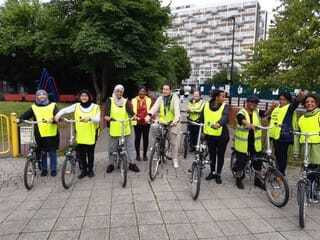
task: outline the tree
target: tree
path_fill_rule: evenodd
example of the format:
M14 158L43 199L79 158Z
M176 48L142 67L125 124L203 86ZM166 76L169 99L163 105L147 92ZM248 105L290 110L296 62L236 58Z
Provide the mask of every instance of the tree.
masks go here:
M208 84L212 84L223 85L231 83L229 82L231 81L227 78L230 78L230 70L227 68L222 68L221 70L213 75L211 79L207 81ZM238 83L240 80L240 75L237 69L235 68L233 72L233 84Z
M245 66L244 78L250 85L257 86L266 86L278 88L280 86L287 86L313 89L320 85L320 52L320 2L317 0L281 0L281 6L276 10L274 26L271 27L268 40L258 43L254 49L254 55L252 60L249 64Z

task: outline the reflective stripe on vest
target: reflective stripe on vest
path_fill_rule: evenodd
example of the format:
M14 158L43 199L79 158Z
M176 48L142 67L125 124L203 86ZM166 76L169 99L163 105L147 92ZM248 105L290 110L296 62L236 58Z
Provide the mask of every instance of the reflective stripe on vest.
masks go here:
M136 97L133 99L132 100L133 111L136 115L137 113L138 105L139 97L138 95L137 97ZM145 99L146 101L147 111L148 113L151 107L152 102L151 98L146 96ZM132 121L132 125L137 125L137 121Z
M80 103L76 103L76 108L74 114L74 118L76 121L75 127L76 131L76 140L77 144L82 144L91 145L95 144L96 140L96 131L99 125L91 121L87 122L80 122L80 120L88 117L90 118L95 117L100 109L98 105L94 104L90 112L85 112L81 111Z
M238 122L235 132L235 139L234 144L235 150L241 153L248 153L248 142L249 130L242 127L241 127ZM254 137L255 141L254 144L256 153L262 151L262 131L258 129L255 129L254 133ZM252 117L252 124L258 126L262 125L261 124L261 123L258 111L254 111ZM244 108L240 110L238 114L242 114L245 118L246 121L250 122L250 117L248 112L247 112Z
M175 117L173 103L172 98L171 96L170 104L169 108L165 109L163 101L163 99L160 107L159 122L162 124L168 124L175 120L174 119Z
M204 110L204 132L206 135L215 136L221 136L222 134L222 130L223 128L221 127L217 129L212 128L211 126L221 120L223 112L225 107L225 103L223 103L217 111L214 111L210 110L210 105L208 101L205 105Z
M289 108L290 104L288 104L282 107L276 107L272 112L271 116L270 127L272 127L270 130L270 137L276 140L277 140L280 138L281 130L281 126L279 125L282 125Z
M320 112L319 112L313 116L308 117L302 116L300 118L298 122L299 127L301 132L304 133L311 133L320 132ZM316 135L318 136L312 136L308 137L308 142L311 143L320 143L320 136ZM300 136L300 143L305 143L305 138L304 136Z
M196 121L195 122L199 120L200 116L200 114L204 106L205 105L203 100L199 100L198 102L194 102L190 101L188 103L188 108L190 111L189 116L188 114L188 118L192 121Z
M115 120L125 120L129 118L128 114L126 110L126 101L128 100L125 100L123 105L122 107L118 107L115 103L112 97L111 99L110 97L111 103L110 117ZM110 129L109 127L110 136L115 137L120 137L122 132L122 127L120 122L112 121L110 121ZM127 121L124 125L124 136L127 136L131 134L131 124L128 122Z
M54 111L56 104L54 103L52 103L46 106L41 106L41 107L34 104L32 105L32 109L37 121L46 121L50 122L53 121L54 115ZM38 123L38 127L39 131L41 137L49 137L56 136L58 131L57 128L57 124L53 123Z

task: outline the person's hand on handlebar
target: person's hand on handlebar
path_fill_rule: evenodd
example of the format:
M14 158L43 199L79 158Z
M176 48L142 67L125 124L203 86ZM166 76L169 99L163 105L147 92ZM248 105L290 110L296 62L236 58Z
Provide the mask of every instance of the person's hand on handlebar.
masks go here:
M144 119L146 123L150 123L151 117L149 114L144 118L146 119Z
M105 121L110 122L111 121L111 117L109 116L105 116L104 119Z
M218 129L222 126L218 123L215 123L210 126L215 129Z
M244 126L248 129L251 130L255 130L255 126L252 124L248 123Z
M91 118L89 117L80 117L80 122L87 122L91 121Z
M178 121L173 121L170 125L171 127L175 127L178 123Z

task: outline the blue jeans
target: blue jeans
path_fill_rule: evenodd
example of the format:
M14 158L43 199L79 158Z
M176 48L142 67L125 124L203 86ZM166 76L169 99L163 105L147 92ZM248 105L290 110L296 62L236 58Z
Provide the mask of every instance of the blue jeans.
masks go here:
M47 170L48 166L47 165L47 157L49 153L50 163L50 170L52 171L56 171L57 169L57 154L55 150L54 150L47 152L43 152L42 155L42 168L43 170Z

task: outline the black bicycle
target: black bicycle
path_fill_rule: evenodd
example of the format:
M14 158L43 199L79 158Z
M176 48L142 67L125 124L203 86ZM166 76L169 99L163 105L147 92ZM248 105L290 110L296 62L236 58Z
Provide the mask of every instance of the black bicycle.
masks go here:
M76 145L74 142L74 125L76 122L76 120L71 120L64 118L64 121L69 124L70 124L70 132L69 145L66 151L65 152L65 158L62 164L61 172L61 176L62 184L65 189L69 189L74 184L76 177L78 170L77 172L78 159L76 153Z
M170 149L170 145L169 134L170 124L162 124L158 123L152 126L158 130L158 134L156 134L154 144L151 150L150 158L149 159L149 176L151 180L151 181L155 180L158 173L159 166L161 163L162 167L166 162L168 160L172 158L169 155Z
M320 201L320 168L312 169L309 167L310 161L309 157L310 147L309 138L312 136L319 136L320 133L304 133L293 131L294 135L301 136L305 137L304 150L304 157L303 166L300 179L297 184L297 200L299 208L299 224L301 228L305 228L306 207L312 204L318 204Z
M191 121L188 121L188 123L199 127L197 142L197 144L195 147L195 157L192 164L191 171L191 189L192 197L195 201L198 198L200 191L202 172L202 171L205 167L205 165L209 165L211 163L210 162L207 157L208 155L208 149L207 145L204 141L204 139L202 135L202 131L204 124Z
M267 145L264 153L258 156L253 155L249 154L248 157L249 160L244 170L237 172L233 170L234 165L236 161L236 154L234 150L231 156L231 163L230 165L233 176L237 178L244 178L245 174L249 175L251 183L253 177L257 177L264 186L266 190L267 196L270 202L274 205L280 208L286 205L289 199L289 187L288 183L286 179L280 171L276 168L274 164L275 160L272 155L272 152L269 135L269 131L271 127L256 126L256 128L266 131L266 141ZM255 163L261 163L262 167L261 170L256 170L254 167ZM249 129L243 129L245 131Z
M41 160L41 156L42 152L39 153L36 142L34 136L34 127L39 123L43 123L43 121L34 121L24 120L20 122L33 126L31 128L30 143L31 141L29 148L28 153L26 157L26 162L25 162L23 178L24 182L24 186L25 186L27 190L31 190L34 186L35 178L40 175L42 168L41 170L42 165Z

